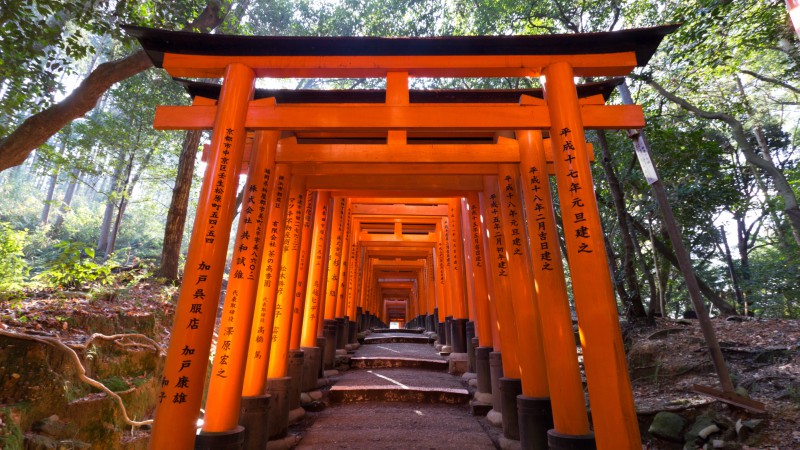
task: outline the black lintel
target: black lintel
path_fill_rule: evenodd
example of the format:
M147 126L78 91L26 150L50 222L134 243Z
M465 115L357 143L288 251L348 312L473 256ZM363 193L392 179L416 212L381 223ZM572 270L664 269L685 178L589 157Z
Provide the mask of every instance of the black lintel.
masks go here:
M140 42L156 67L162 67L164 53L196 55L255 56L421 56L552 55L569 55L611 53L635 51L638 66L645 66L654 53L663 38L674 31L679 25L671 25L606 32L570 34L498 36L468 36L408 37L399 38L338 36L332 37L280 36L252 36L209 34L148 28L123 24L122 29Z
M257 89L253 98L257 99L274 97L278 104L327 103L385 103L385 90L315 90L267 89ZM410 103L518 103L521 95L527 95L538 98L543 98L543 89L532 89L460 90L409 90ZM615 78L604 81L582 84L577 86L578 97L583 98L601 94L607 101L616 86L623 82L625 78ZM221 85L213 83L197 82L184 79L175 79L193 97L197 96L213 99L219 99Z

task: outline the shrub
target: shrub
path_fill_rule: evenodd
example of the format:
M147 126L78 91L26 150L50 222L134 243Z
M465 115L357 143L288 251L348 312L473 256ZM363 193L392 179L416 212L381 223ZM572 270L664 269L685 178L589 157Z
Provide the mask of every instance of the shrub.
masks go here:
M70 289L82 289L86 284L97 281L105 283L112 270L112 263L99 264L94 261L95 251L90 245L82 242L74 242L62 241L54 245L61 252L55 259L47 263L47 268L39 277L49 284L59 287Z
M14 230L8 223L0 222L0 295L20 290L25 278L29 272L30 268L26 262L23 251L27 241L28 235L26 230Z

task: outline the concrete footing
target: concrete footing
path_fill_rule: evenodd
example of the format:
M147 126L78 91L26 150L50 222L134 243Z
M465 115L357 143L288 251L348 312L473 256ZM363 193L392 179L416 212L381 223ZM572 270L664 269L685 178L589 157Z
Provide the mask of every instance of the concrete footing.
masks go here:
M448 372L454 375L460 375L465 373L468 369L468 357L467 353L451 353L448 357Z
M273 440L270 440L266 446L266 450L289 450L295 448L300 441L300 437L296 435L287 435L287 436Z
M511 439L501 436L499 440L499 443L501 450L521 450L521 445L520 441Z
M494 426L498 428L502 428L503 424L503 417L501 412L495 409L491 409L486 416L489 423Z
M222 432L199 432L195 439L194 450L238 450L243 448L244 440L244 427L238 425L235 430Z
M289 411L288 418L288 424L293 424L298 422L304 418L306 413L305 409L299 406L298 407Z

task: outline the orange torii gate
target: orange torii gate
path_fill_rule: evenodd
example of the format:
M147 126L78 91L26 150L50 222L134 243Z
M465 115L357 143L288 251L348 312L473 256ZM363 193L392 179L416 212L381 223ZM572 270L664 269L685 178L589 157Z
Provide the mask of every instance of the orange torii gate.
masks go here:
M574 76L624 76L637 66L644 66L662 39L674 26L604 33L536 36L490 36L396 39L377 38L259 37L208 35L125 27L142 44L155 65L178 77L224 78L218 99L197 96L192 106L160 106L154 122L159 129L214 129L156 413L150 448L191 448L194 444L229 237L237 179L242 167L246 132L256 131L249 162L247 213L242 215L236 246L245 268L233 268L210 379L205 420L197 443L200 448L234 448L241 444L243 428L237 425L241 398L263 405L266 378L286 376L286 353L291 342L292 309L308 292L295 281L307 238L306 259L324 245L339 264L328 263L325 291L332 288L333 296L318 295L316 319L302 313L303 341L308 343L323 311L344 317L355 286L357 239L351 230L354 197L462 197L485 217L480 225L455 202L447 213L453 224L442 234L438 254L451 250L464 265L462 224L467 221L481 235L470 248L471 271L478 260L491 262L485 269L500 330L505 373L521 385L520 408L552 409L554 428L548 432L544 416L529 424L521 415L523 446L534 448L547 440L552 448L574 445L604 449L641 449L603 241L583 129L640 128L645 123L639 106L608 106L591 95L579 101ZM571 355L563 331L571 325L552 213L546 152L549 147L558 186L595 434L590 433L573 349ZM257 97L253 81L259 77L386 77L386 92L319 92ZM408 77L542 77L545 92L508 91L468 92L408 90ZM325 198L307 210L313 191L331 195L328 241L314 247L303 227L325 204ZM321 281L323 263L308 272ZM466 269L451 262L450 277ZM550 143L546 145L539 130L549 131ZM506 136L504 130L516 130L516 139ZM462 285L449 294L463 296ZM445 274L444 268L434 263L436 273ZM454 309L466 319L467 309ZM277 132L294 134L282 140Z

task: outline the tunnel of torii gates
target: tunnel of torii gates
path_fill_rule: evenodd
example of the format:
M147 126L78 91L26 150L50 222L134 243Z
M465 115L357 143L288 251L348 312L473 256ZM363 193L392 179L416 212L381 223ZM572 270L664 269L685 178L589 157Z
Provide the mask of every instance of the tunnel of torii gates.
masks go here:
M620 79L576 86L574 77L620 77L646 64L663 38L677 27L668 26L603 33L562 35L411 38L334 37L253 37L197 34L125 26L127 33L137 38L155 65L175 77L223 79L221 86L183 81L194 97L191 106L159 106L154 127L166 130L211 129L212 135L156 410L150 449L186 449L233 435L249 435L243 411L256 411L267 402L269 386L287 377L290 358L300 349L329 366L333 351L354 340L356 332L394 322L438 332L440 344L464 353L466 328L477 337L478 355L499 351L504 378L521 380L520 405L546 410L553 419L540 438L553 447L572 441L605 450L642 448L591 174L592 150L585 140L584 129L633 129L645 126L641 106L604 104ZM542 90L409 90L408 79L418 77L541 77ZM386 90L256 90L255 79L260 78L386 78ZM578 362L551 193L551 175L557 187L592 419L590 426ZM212 366L208 366L230 238L235 241ZM230 236L240 173L247 176L236 236ZM205 412L200 431L197 425L207 382Z

